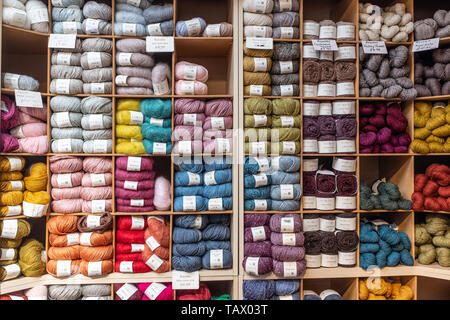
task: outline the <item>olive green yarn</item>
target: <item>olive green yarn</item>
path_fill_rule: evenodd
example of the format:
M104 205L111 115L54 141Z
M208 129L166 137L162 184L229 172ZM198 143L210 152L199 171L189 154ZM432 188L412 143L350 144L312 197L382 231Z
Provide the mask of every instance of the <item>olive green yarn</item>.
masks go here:
M268 99L262 98L248 98L244 100L244 114L251 115L255 114L266 115L271 115L272 111L272 101Z
M432 241L432 239L430 235L427 231L424 224L416 224L415 227L415 243L420 246L426 244L430 244Z
M436 259L436 252L435 247L431 244L426 244L419 247L419 251L418 258L419 263L426 265L433 263Z
M283 142L273 142L275 143L271 143L271 153L274 154L288 154L283 152ZM299 154L300 152L300 143L297 141L294 142L295 146L295 151L292 153L287 153L290 154Z
M283 98L279 99L274 99L272 102L273 107L273 111L272 111L274 115L288 115L292 116L299 115L300 111L300 104L299 100L290 98Z
M247 128L255 128L255 119L254 115L245 115L244 118L244 127ZM266 124L263 126L259 126L262 127L268 127L272 126L272 118L271 116L267 116Z
M247 153L252 153L251 150L252 152L250 145L250 143L249 142L245 142L244 147L244 152ZM262 142L260 143L264 143L266 152L267 153L265 154L270 153L271 149L271 143L269 142Z
M267 141L271 141L271 129L269 128L245 128L244 130L244 134L245 142L252 142Z
M435 236L440 236L444 235L448 227L449 221L447 217L446 216L429 214L431 215L426 215L425 221L426 219L426 223L425 227L428 233Z
M282 116L274 115L272 117L272 128L279 128L283 127L281 117ZM299 128L301 127L301 123L300 116L292 116L292 117L294 121L293 127L295 128Z
M272 128L271 135L271 142L284 141L299 141L301 136L301 132L299 128Z

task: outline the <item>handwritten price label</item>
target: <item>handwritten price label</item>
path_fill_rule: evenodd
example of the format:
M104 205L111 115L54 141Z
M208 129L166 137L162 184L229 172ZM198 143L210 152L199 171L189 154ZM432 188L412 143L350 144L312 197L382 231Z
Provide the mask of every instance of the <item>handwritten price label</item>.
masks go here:
M365 54L387 54L387 49L384 41L362 41L363 50Z
M155 37L149 36L147 37L146 38L146 51L149 52L173 52L174 50L174 38L172 37L163 37L159 36Z

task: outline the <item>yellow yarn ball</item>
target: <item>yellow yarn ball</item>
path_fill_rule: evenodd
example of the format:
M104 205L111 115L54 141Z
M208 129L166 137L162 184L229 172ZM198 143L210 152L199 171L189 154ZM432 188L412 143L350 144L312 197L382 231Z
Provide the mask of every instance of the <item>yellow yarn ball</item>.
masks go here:
M429 145L424 141L419 139L415 139L410 143L411 150L417 153L426 154L430 152Z
M440 247L450 248L450 230L449 230L442 236L435 236L432 241L435 246Z
M145 154L146 152L144 146L142 142L130 142L128 139L126 142L122 142L117 144L116 147L116 153L121 154Z
M21 247L19 251L19 265L21 268L23 275L29 277L37 277L42 275L45 271L45 263L42 259L42 253L45 249L42 243L34 239L27 239Z
M392 300L412 300L414 296L412 289L408 286L406 285L401 285L398 290L398 292L395 292L395 296L393 291Z
M0 267L0 281L2 281L6 278L7 274L7 273L4 267ZM20 275L20 271L19 274L18 274L14 277L11 278L15 278L19 276ZM17 263L16 265L19 270L20 270L20 267Z
M444 149L444 145L437 142L432 142L428 145L431 153L442 153Z
M434 116L433 116L427 121L426 128L431 131L437 128L446 124L446 119L445 114L438 114Z
M46 190L47 186L47 168L46 164L40 162L32 165L27 169L26 177L24 179L26 189L33 192Z
M385 296L381 295L376 295L372 293L369 293L368 300L387 300Z
M414 108L414 123L415 127L425 127L426 124L431 115L432 104L428 102L416 102Z
M35 204L45 205L49 204L50 200L50 195L45 191L36 191L38 192L25 191L24 194L24 202Z
M23 178L23 174L19 171L15 171L11 172L0 172L0 181L7 181L22 180Z
M422 245L431 243L432 239L430 235L427 231L424 224L416 224L415 227L415 244L418 245Z
M436 135L429 135L426 139L425 141L428 143L437 142L435 143L443 144L445 143L445 139L435 136ZM431 134L431 132L429 133Z
M12 239L0 238L0 248L17 248L21 245L22 241L22 238L16 239Z
M367 287L366 282L365 280L360 280L359 283L359 296L360 300L367 300L369 296L369 291Z
M427 265L433 263L436 259L436 252L435 247L431 244L424 244L419 247L419 252L418 259L419 263L422 264Z
M431 131L424 127L422 128L416 128L414 131L414 138L417 139L425 140L426 139L431 135Z
M368 278L366 282L367 287L370 292L376 295L385 295L388 291L388 286L386 281L382 278Z
M117 125L116 128L116 137L122 138L139 140L143 140L143 137L141 133L141 128L140 126L132 125Z
M15 206L21 204L23 201L23 192L21 191L11 191L9 192L1 192L0 195L0 206Z
M25 164L25 160L23 157L15 156L10 156L8 157L0 157L0 172L2 172L21 171L23 168Z
M117 111L128 110L136 111L140 111L140 104L141 100L139 99L119 99L117 103Z
M29 235L31 230L30 224L25 220L23 219L14 219L17 220L17 228L16 233L14 238L9 238L12 239L21 239ZM3 228L6 220L2 220L4 221L0 221L0 234L3 234Z
M137 113L139 114L138 116L143 120L138 123L135 122L131 123L131 111L129 110L123 110L116 113L116 124L124 125L128 125L132 124L134 125L138 124L142 124L144 118L142 113L140 112L133 111L135 115Z
M450 124L445 123L444 125L440 126L433 130L432 129L432 134L436 136L441 137L448 138L446 137L450 136Z
M9 181L0 181L0 192L17 191L23 191L25 187L25 186L22 180L17 180L13 182ZM14 190L12 190L13 188L13 184L14 182ZM20 186L19 188L19 184L20 182Z

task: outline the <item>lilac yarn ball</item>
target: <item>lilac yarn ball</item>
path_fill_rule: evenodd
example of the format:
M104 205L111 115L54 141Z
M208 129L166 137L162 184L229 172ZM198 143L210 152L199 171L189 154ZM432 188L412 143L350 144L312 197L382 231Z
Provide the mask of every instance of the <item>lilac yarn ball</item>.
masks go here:
M256 241L254 240L253 236L252 227L248 227L244 229L244 241L247 242L253 242L264 241L270 239L270 234L271 234L270 230L268 226L264 226L263 228L264 228L265 235L264 239L263 239Z
M273 268L274 274L280 277L285 277L284 270L285 270L284 265L287 262L283 262L274 260L273 263ZM305 260L303 260L295 262L296 268L295 273L293 276L297 277L301 275L302 275L306 268L306 264Z
M271 218L270 219L270 230L274 232L283 232L282 229L282 221L284 222L288 222L289 220L293 220L293 230L287 231L288 232L298 232L302 230L302 222L299 214L273 214Z

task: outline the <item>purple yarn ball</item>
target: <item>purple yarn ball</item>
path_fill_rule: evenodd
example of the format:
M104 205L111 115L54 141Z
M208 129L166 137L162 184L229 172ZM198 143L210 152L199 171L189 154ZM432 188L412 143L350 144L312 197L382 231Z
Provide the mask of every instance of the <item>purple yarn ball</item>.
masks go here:
M270 239L270 234L271 234L270 230L268 226L264 226L265 238L257 241L254 240L252 231L252 227L248 227L244 229L244 241L247 242L255 242L264 241Z
M374 145L377 139L377 134L373 132L369 132L365 133L361 132L359 142L360 140L360 145L365 146L370 146Z
M381 153L394 153L394 148L391 143L386 143L381 145Z
M272 246L272 256L274 260L288 262L292 262L301 260L304 258L305 252L304 247L282 246L274 246L276 245Z
M273 263L273 270L276 276L283 277L288 276L284 274L284 262L274 260ZM298 276L302 275L306 268L306 264L305 260L303 260L295 262L296 266L296 273L294 276L298 277Z
M269 273L273 271L273 262L272 258L266 257L260 257L258 263L258 268L257 275L263 275ZM248 257L244 257L244 259L242 263L244 270L248 273L247 267L246 264Z
M287 244L283 243L283 233L273 232L271 233L271 237L270 239L272 244L275 245L282 246ZM295 241L294 245L297 246L303 246L304 242L304 236L302 232L296 232L298 233L294 233L295 237Z
M270 218L270 215L261 213L262 214L245 214L244 217L244 226L247 227L253 227L265 225L269 222Z
M390 141L391 137L391 129L387 127L384 127L377 132L377 143L380 144L384 144Z
M302 230L302 221L299 214L273 214L270 219L270 230L273 232L282 232L281 223L282 223L282 219L288 218L292 218L293 220L293 230L288 232L298 232Z
M244 254L245 256L256 257L271 257L271 253L272 243L269 241L264 241L260 242L254 242L256 243L249 242L244 244Z

